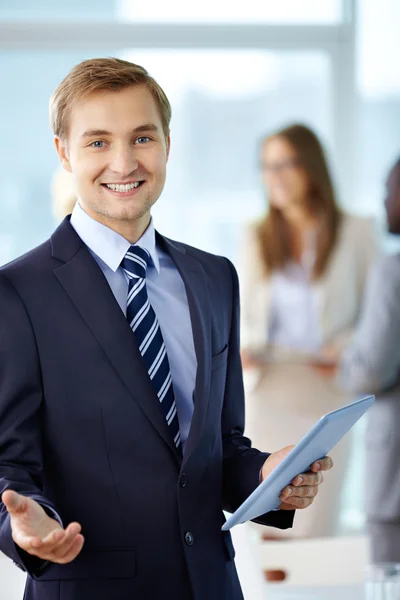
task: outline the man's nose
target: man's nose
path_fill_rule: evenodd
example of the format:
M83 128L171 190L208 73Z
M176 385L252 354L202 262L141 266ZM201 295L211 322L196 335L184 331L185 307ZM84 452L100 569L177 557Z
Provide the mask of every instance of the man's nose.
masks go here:
M127 177L138 168L138 162L133 149L131 148L121 148L116 150L112 157L109 167L113 172L123 177Z

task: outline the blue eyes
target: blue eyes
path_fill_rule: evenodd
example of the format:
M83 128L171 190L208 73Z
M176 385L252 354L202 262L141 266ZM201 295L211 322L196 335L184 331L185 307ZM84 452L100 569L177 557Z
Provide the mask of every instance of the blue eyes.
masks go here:
M105 144L105 142L100 140L96 140L89 145L94 148L99 149L103 148ZM135 144L143 145L144 144L150 141L150 138L146 136L143 136L136 139Z

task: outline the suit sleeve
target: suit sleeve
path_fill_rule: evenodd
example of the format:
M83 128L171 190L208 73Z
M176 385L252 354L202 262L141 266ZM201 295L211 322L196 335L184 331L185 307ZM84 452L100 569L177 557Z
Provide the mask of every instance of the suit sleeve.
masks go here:
M351 393L357 394L383 392L397 383L400 372L400 355L399 351L400 329L399 307L400 303L400 259L396 256L389 256L383 258L376 266L371 275L359 326L354 342L344 354L341 364L339 382Z
M237 509L240 505L259 485L261 468L269 455L251 447L251 441L244 436L244 425L245 421L243 377L240 356L240 346L239 325L240 321L239 306L239 286L236 272L232 264L228 261L230 267L233 304L225 394L222 417L223 457L223 508L231 512ZM261 523L284 529L292 526L294 511L273 511L256 520Z
M0 274L0 497L5 490L10 489L34 499L41 504L49 514L59 520L56 509L42 493L42 451L41 418L43 392L39 359L33 329L23 302L14 287L4 276ZM45 566L44 562L20 550L12 541L9 514L0 500L0 550L14 561L17 565L31 573L36 572Z

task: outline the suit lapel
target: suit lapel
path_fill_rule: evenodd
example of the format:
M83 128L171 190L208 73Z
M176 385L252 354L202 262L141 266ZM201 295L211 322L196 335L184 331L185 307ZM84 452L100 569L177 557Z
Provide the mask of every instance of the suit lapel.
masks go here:
M65 263L53 270L55 275L99 343L116 372L148 418L165 441L177 455L167 424L154 391L131 329L113 294L107 281L98 265L67 220L65 220L51 237L52 255Z
M185 286L188 302L197 361L197 370L194 397L194 412L184 455L184 463L195 448L200 438L206 415L209 398L211 353L211 318L209 297L207 289L206 276L201 263L191 256L182 245L167 239L157 234L157 240L171 256L181 276Z

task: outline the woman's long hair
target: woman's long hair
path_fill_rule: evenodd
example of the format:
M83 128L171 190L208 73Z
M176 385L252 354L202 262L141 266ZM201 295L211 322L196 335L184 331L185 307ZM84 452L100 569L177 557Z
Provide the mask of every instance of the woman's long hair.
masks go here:
M319 224L316 248L316 258L313 270L313 279L318 279L323 274L337 240L342 214L336 202L333 185L324 151L320 142L316 135L306 126L295 124L268 136L263 140L263 144L276 137L284 138L295 150L299 164L304 169L309 181L309 192L306 200L311 214L318 217ZM269 210L259 225L258 234L261 247L261 252L267 272L281 270L293 257L293 248L289 226L282 212L271 204Z

